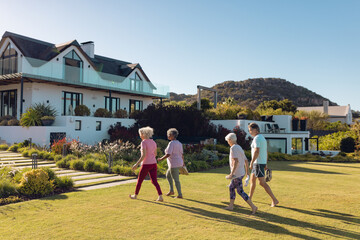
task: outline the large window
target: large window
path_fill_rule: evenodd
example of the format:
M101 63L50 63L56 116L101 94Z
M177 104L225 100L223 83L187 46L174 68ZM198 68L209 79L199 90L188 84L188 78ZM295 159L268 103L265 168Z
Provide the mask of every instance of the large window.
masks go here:
M135 91L142 91L143 87L143 83L141 77L137 74L139 73L135 73L135 79L130 79L130 90Z
M143 101L135 100L129 100L130 104L129 109L129 113L136 111L142 111L143 109Z
M113 113L120 109L120 98L110 97L112 98L108 97L105 97L105 108L110 111L110 105L111 107L112 113Z
M1 56L0 59L0 75L2 75L16 73L18 72L18 55L16 51L11 43L10 42Z
M272 152L287 153L287 140L284 138L280 139L270 138L266 138L267 142L268 150L268 152Z
M16 117L17 113L17 90L10 90L8 91L2 91L0 92L1 100L1 116L4 116L9 115L15 117Z
M72 51L65 55L64 58L64 79L67 81L74 82L78 82L82 81L83 67L83 63L81 59L78 55L73 49Z
M295 154L302 154L303 152L302 153L303 145L303 139L301 138L292 138L292 153Z
M74 111L76 107L76 106L84 104L83 103L83 95L82 93L78 93L68 92L63 91L62 94L62 115L74 115Z

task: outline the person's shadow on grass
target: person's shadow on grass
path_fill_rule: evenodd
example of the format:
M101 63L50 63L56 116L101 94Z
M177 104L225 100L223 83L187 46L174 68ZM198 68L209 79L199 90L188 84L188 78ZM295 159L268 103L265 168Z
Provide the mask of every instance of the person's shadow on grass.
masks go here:
M262 220L258 220L256 216L249 215L250 211L247 209L241 209L236 211L244 214L241 216L237 216L231 215L227 213L221 213L200 208L196 207L192 207L180 204L174 203L169 203L165 202L161 203L140 199L138 200L154 204L158 204L164 206L169 207L188 212L198 215L196 217L219 222L231 224L248 227L257 230L272 233L286 234L292 237L296 237L301 239L320 240L319 238L313 237L298 233L292 232L280 226ZM206 203L199 201L188 199L184 200L205 204L212 206L216 208L222 208L225 206L223 205L208 203Z
M360 232L339 229L339 228L323 225L311 223L287 217L277 215L267 212L257 211L256 216L266 220L266 222L270 224L271 222L276 223L285 224L303 228L329 236L342 238L346 236L351 239L360 239ZM318 212L286 207L281 206L277 206L277 208L282 208L300 212L306 214L336 219L345 221L360 225L360 220L359 218L349 214L344 214L327 210L321 209L317 209ZM228 204L224 202L224 205L217 204L199 201L200 200L186 199L185 200L218 208L222 208ZM244 214L248 214L250 209L244 208L236 208L236 212ZM292 233L285 229L285 233L290 235L294 233ZM307 236L305 235L306 239L313 239L313 237ZM263 223L263 221L259 221L259 225ZM275 228L274 230L270 232L276 232ZM291 236L297 237L295 234ZM264 231L266 230L260 229Z

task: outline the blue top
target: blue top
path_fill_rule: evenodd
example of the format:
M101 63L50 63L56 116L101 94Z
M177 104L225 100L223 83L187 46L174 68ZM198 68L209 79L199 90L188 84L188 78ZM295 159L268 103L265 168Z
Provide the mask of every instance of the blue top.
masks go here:
M265 138L260 134L257 134L253 139L251 146L251 152L253 157L256 148L259 148L259 154L258 158L253 162L256 164L267 164L267 142Z

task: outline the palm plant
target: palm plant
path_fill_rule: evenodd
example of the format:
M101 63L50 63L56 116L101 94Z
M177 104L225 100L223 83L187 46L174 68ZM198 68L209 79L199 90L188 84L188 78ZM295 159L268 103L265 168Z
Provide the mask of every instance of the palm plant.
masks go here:
M55 117L57 113L55 109L51 106L49 104L47 105L44 103L36 103L32 108L36 111L38 112L41 117L48 116Z
M29 108L26 112L22 114L20 121L20 125L24 127L37 126L41 126L41 122L40 118L41 118L40 114L35 110L33 108Z

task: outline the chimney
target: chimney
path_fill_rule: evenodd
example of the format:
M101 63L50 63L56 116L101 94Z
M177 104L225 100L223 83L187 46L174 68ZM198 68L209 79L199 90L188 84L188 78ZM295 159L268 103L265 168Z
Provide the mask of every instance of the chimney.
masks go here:
M324 114L328 114L329 101L323 101L323 110Z
M91 58L94 58L94 42L92 41L87 41L89 42L85 42L81 43L81 47L86 54Z

